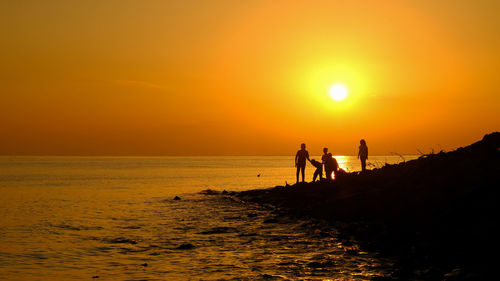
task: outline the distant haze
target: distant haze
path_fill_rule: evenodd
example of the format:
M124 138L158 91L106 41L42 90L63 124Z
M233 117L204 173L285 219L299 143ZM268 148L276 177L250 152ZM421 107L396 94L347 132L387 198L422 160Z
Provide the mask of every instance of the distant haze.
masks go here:
M334 155L355 155L361 138L366 139L371 154L413 154L468 145L490 132L500 130L500 96L498 81L500 70L499 1L239 1L117 1L0 1L0 155L293 155L303 141L311 153L317 156L326 145ZM335 82L345 85L350 93L344 101L336 102L329 97L328 90Z

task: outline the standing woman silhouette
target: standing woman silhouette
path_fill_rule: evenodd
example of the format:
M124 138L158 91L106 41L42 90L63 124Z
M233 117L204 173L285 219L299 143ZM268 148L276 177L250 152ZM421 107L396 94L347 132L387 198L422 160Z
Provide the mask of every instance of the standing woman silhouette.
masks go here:
M366 161L368 158L368 148L364 139L361 139L360 142L359 150L358 155L358 159L362 160L361 161L361 163L362 171L366 171Z

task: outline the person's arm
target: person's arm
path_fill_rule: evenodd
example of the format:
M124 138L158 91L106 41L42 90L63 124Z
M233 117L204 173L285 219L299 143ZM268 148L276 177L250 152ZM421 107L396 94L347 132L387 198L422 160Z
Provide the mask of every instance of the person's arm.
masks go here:
M361 151L361 147L359 147L358 152L357 158L359 159L360 157Z
M366 147L366 159L368 159L368 147Z
M295 158L295 167L297 167L297 161L299 152L297 152Z
M311 161L309 157L308 151L306 151L306 158L310 163Z

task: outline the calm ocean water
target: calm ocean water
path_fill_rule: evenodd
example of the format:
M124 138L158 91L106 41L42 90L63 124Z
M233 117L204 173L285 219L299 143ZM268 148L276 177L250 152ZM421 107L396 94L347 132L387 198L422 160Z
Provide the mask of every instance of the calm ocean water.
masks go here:
M375 253L364 253L350 257L333 233L328 237L315 237L316 222L296 221L282 221L276 224L263 224L264 219L271 215L269 210L228 199L221 196L209 196L198 193L204 189L227 190L240 190L269 187L296 182L292 157L0 157L0 280L88 280L94 278L105 280L248 280L278 276L292 280L307 278L314 280L340 279L345 280L369 280L371 276L384 275L390 267L390 262L377 258ZM360 165L355 156L336 157L340 166L349 171L360 170ZM403 161L400 156L381 156L368 159L372 167ZM329 261L327 268L318 268L313 262ZM309 181L314 171L313 166L307 166L306 176ZM176 248L187 243L194 245L194 249L182 250ZM176 195L183 197L179 202L171 199ZM416 157L404 156L408 160Z

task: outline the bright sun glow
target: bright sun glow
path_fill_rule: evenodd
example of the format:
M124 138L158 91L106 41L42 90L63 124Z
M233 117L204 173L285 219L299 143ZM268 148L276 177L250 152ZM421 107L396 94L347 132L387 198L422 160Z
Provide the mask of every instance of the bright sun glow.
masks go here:
M335 101L340 101L344 100L347 96L348 90L347 92L347 88L344 85L340 84L335 84L329 89L329 93L332 99L337 100Z

